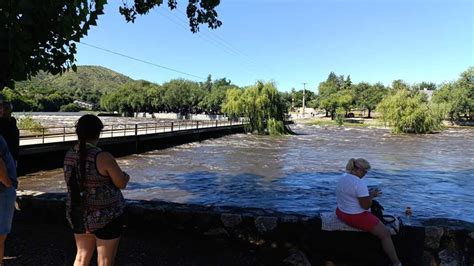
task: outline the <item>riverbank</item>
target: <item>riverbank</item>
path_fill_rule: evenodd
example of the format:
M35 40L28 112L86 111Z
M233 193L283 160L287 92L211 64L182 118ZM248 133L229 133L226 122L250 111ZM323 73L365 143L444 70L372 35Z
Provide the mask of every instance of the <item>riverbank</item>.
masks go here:
M378 119L374 118L345 118L342 126L347 127L362 127L384 129L391 129L384 122ZM304 118L294 119L295 123L299 123L309 125L324 126L322 127L331 126L340 126L335 120L331 120L331 118L327 117L313 117L309 118ZM442 125L446 128L469 128L474 129L474 121L467 121L451 123L450 121L445 120Z

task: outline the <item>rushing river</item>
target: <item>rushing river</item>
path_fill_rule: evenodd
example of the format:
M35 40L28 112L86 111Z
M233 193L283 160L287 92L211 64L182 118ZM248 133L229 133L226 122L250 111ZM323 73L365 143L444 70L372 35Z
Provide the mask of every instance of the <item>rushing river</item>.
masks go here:
M335 207L335 187L348 159L352 157L364 157L371 163L373 168L365 178L368 185L376 185L384 191L379 200L388 213L401 215L407 206L413 207L415 219L439 217L460 219L474 223L474 129L448 129L438 134L424 135L392 135L387 129L361 128L346 128L293 125L292 128L301 135L280 137L258 136L247 134L238 134L141 154L119 158L118 163L133 177L124 193L128 199L162 200L183 203L193 203L207 205L228 205L265 208L311 215L323 211L332 211ZM61 169L44 171L21 178L20 189L27 189L53 192L66 191Z

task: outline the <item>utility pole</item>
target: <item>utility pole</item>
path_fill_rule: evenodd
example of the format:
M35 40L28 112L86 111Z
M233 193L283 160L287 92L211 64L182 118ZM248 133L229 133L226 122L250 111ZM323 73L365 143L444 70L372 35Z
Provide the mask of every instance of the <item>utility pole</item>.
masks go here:
M303 109L303 118L305 118L305 85L308 83L304 82L302 84L304 85L303 92L303 99L302 104L303 106L302 105Z

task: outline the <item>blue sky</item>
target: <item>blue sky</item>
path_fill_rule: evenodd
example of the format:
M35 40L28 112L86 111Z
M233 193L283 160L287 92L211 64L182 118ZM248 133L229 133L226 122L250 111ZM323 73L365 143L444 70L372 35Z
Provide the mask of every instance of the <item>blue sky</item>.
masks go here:
M185 13L187 1L178 0L178 10L171 11L164 5L151 11L148 15L139 17L134 24L126 22L117 10L121 1L111 0L98 22L98 26L92 28L83 42L204 78L209 74L214 78L226 77L239 86L251 85L258 80L274 80L282 92L293 88L302 89L302 82L307 82L307 89L315 90L320 82L332 71L339 75L350 75L353 82L365 81L374 83L379 81L388 84L395 79L402 79L410 83L425 81L439 83L456 79L461 72L474 65L474 1L470 0L265 0L222 0L217 10L223 25L214 31L202 26L200 33L194 34L188 29ZM200 81L201 79L148 65L79 44L77 58L77 65L102 65L136 79L143 79L159 83L175 78L183 78Z

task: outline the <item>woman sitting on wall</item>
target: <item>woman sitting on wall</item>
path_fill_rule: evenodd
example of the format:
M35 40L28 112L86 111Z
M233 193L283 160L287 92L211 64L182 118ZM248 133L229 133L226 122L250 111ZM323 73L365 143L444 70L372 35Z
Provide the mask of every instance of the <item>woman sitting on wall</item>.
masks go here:
M350 159L346 166L347 173L343 174L338 183L336 191L337 203L336 215L341 220L348 225L370 233L376 236L381 240L383 248L385 252L391 260L393 265L401 265L392 241L390 232L379 219L368 211L372 204L372 199L381 194L381 190L373 190L369 191L366 184L362 179L370 169L370 164L364 159L361 158L357 159Z
M77 252L74 265L88 265L96 248L98 253L98 265L113 265L123 226L123 217L125 202L120 189L124 189L129 181L129 176L121 170L113 156L109 152L104 152L96 146L98 142L100 133L104 126L98 117L88 114L81 117L76 124L76 133L80 142L67 152L64 163L64 175L68 190L67 211L67 218L73 230L77 248Z

